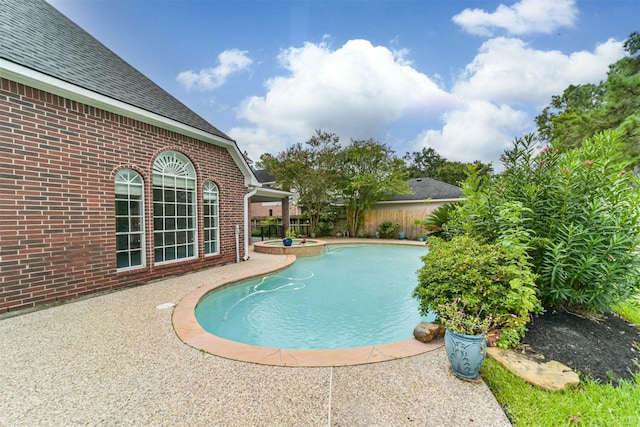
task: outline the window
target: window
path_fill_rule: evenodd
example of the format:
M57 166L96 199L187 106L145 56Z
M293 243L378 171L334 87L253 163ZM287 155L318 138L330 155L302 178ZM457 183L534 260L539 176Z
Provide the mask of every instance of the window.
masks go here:
M157 264L196 257L197 228L196 193L196 176L194 167L186 157L179 152L169 151L161 154L154 163L153 170L153 204L154 226L154 259Z
M143 267L145 263L144 196L143 181L140 175L133 170L125 169L118 172L115 177L115 202L116 224L116 247L117 269L122 270Z
M219 219L218 188L216 184L212 182L206 182L204 188L203 196L204 206L204 249L205 255L219 253Z

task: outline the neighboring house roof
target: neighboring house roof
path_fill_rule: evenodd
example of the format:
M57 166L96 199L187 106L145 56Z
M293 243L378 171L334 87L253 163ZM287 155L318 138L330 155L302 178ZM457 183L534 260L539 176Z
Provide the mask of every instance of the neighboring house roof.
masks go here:
M205 132L230 140L228 136L210 124L123 60L97 40L46 2L42 0L2 0L0 11L0 57L7 60L74 85L177 121Z
M462 197L462 191L459 187L427 177L409 179L407 182L413 193L414 194L396 195L385 201L387 202L402 201L423 201L428 199L437 200L458 199Z
M254 174L260 183L264 185L267 184L274 184L276 181L275 176L274 176L270 174L265 170L263 169L259 169L261 170L253 170Z

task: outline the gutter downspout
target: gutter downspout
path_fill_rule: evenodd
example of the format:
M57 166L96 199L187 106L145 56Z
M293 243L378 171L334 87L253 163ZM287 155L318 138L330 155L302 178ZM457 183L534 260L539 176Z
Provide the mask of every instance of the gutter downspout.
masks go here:
M257 186L251 191L244 196L244 229L245 233L244 240L244 254L243 261L247 261L249 258L249 241L251 237L250 231L249 218L249 200L252 196L256 194L258 190Z

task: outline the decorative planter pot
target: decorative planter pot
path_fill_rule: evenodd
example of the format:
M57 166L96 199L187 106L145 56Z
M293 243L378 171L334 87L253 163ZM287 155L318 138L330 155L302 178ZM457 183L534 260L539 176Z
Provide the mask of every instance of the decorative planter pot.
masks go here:
M406 239L406 235L405 232L400 232L399 235L399 239L403 240Z
M286 238L284 239L283 240L283 245L286 246L291 246L293 242L291 238Z
M452 372L457 376L466 379L476 379L480 369L485 359L487 346L486 334L480 335L469 335L459 334L447 329L444 338L446 352L451 365Z

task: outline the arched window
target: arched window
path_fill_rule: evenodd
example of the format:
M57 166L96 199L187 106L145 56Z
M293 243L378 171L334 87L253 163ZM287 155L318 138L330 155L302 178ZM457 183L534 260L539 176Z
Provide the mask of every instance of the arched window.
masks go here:
M219 254L219 213L218 192L218 188L216 184L210 181L205 183L203 194L204 208L204 249L205 255L215 254Z
M145 238L144 215L144 201L143 180L137 172L127 169L119 171L115 177L115 203L116 225L116 247L117 269L121 270L144 267L145 263Z
M178 152L168 151L161 154L154 163L153 170L154 253L154 259L156 264L197 257L197 231L196 188L196 174L193 166L186 156Z

